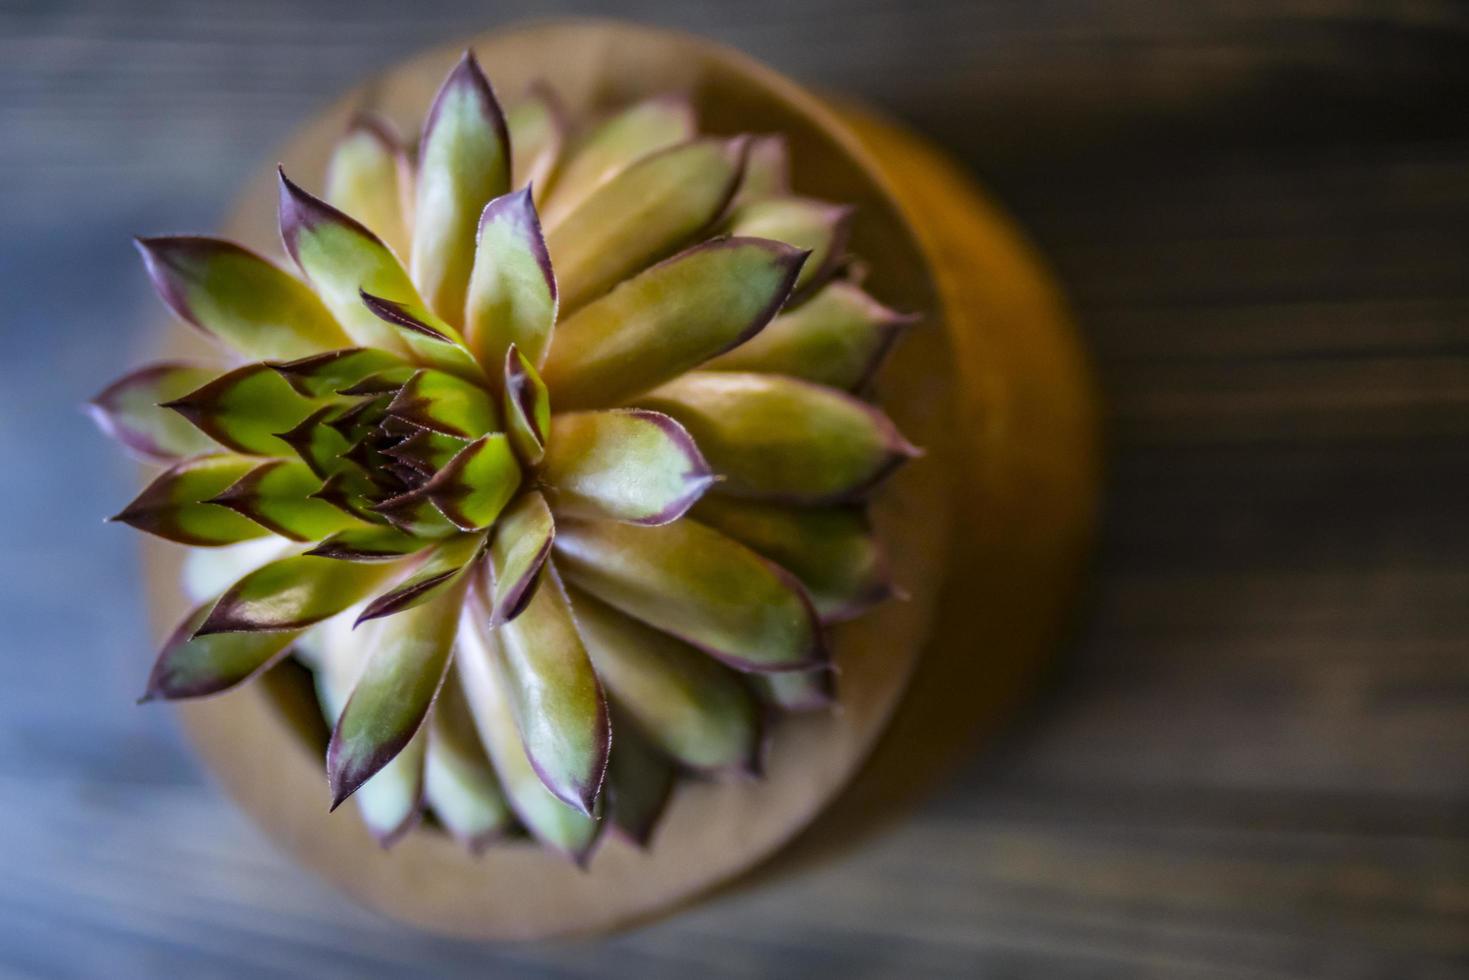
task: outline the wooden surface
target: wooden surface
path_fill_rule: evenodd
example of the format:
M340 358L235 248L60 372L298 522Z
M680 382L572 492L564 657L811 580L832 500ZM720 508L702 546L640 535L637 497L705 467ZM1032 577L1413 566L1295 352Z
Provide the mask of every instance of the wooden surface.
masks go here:
M1461 978L1469 969L1469 130L1469 14L1456 4L1315 2L977 4L967 0L581 4L704 31L809 82L872 100L957 151L1030 230L1069 290L1111 400L1111 491L1090 611L1047 696L913 817L846 860L609 942L500 949L426 940L354 909L283 861L200 777L165 714L130 706L150 658L128 533L96 523L129 496L133 473L72 408L134 355L149 298L126 235L208 227L266 148L352 79L414 50L548 5L430 0L323 3L0 1L0 333L7 350L0 430L6 534L0 674L0 972L24 976L493 975Z

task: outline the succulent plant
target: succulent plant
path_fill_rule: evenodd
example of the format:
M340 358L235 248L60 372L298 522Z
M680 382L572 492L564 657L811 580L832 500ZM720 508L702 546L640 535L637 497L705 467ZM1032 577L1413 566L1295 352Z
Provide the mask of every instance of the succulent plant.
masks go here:
M117 380L92 402L102 428L164 470L114 519L191 548L184 583L198 604L163 645L143 700L203 697L234 688L292 654L311 669L331 736L326 761L332 808L355 794L366 823L386 846L427 812L473 849L516 829L582 862L607 823L644 845L677 777L758 770L763 724L776 711L821 708L833 697L826 627L859 615L891 592L863 501L914 450L862 392L907 320L861 290L845 251L851 210L792 193L781 138L700 136L688 101L669 97L632 104L573 131L549 88L535 87L506 114L468 52L438 91L414 154L383 120L359 115L335 149L320 200L280 173L279 233L301 277L232 242L204 237L144 238L137 243L159 294L173 312L238 355L231 367L154 363Z

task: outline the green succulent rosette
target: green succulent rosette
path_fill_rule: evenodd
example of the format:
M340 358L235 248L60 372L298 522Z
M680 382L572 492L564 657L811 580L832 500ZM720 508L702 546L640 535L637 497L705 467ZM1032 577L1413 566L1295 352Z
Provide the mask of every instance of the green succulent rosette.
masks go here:
M185 584L199 603L163 646L144 700L194 698L225 692L293 654L312 670L331 737L326 761L333 808L354 794L367 825L388 845L427 812L472 849L516 830L583 862L606 824L645 844L677 778L758 770L763 726L774 712L819 709L834 697L826 628L859 615L892 592L864 501L914 450L863 392L907 319L862 291L845 250L851 209L792 194L780 137L702 137L686 100L653 98L573 129L549 89L536 87L506 113L469 53L444 81L414 152L382 120L360 116L334 150L322 199L280 175L280 235L300 277L239 245L207 237L150 238L137 243L160 296L175 313L238 356L229 366L153 363L118 380L92 402L98 424L136 453L167 467L115 519L190 548Z

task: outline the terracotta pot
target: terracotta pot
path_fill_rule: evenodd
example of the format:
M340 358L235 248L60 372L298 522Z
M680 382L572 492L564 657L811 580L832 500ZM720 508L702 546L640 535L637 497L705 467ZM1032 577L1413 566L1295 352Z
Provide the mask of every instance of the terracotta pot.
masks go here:
M329 816L318 718L300 669L277 669L262 683L179 709L188 736L226 790L272 838L304 864L370 907L434 931L468 937L524 939L611 929L664 912L745 874L802 835L766 873L828 855L916 800L919 789L986 729L1003 719L1031 683L1063 627L1092 529L1097 467L1091 386L1057 293L1024 243L960 172L913 136L852 107L831 105L738 53L686 36L618 23L575 21L534 25L469 40L501 94L513 98L536 78L547 78L575 113L674 89L692 93L705 131L783 132L790 138L796 189L859 206L852 249L872 265L867 288L888 305L924 314L882 375L881 400L906 433L929 452L883 489L874 514L909 600L889 603L836 635L840 706L833 712L783 721L774 732L763 780L683 783L646 853L607 835L585 872L529 843L499 844L475 859L433 828L419 828L390 851L381 851L349 807ZM371 105L410 132L464 44L417 57L353 92L307 124L278 156L306 187L319 187L329 148L354 109ZM273 172L263 164L223 232L277 256ZM159 544L146 551L153 610L161 628L182 617L178 549ZM188 352L199 341L175 329L167 353Z

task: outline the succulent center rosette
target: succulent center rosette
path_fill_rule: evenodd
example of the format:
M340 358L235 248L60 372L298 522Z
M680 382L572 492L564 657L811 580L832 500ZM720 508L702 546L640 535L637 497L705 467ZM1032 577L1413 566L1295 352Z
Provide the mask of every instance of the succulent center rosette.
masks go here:
M777 711L820 708L834 693L825 630L890 595L883 562L863 509L870 492L914 450L873 403L859 396L905 322L858 287L845 248L850 209L791 193L782 139L701 137L685 100L654 98L572 129L549 89L537 87L506 114L468 53L439 90L414 153L382 121L362 115L336 147L321 200L280 174L280 236L301 277L234 243L205 237L149 238L138 243L158 292L175 313L242 357L224 369L172 362L149 365L117 381L93 402L101 426L144 457L169 465L116 519L191 548L185 583L199 604L164 644L144 699L193 698L228 690L293 654L312 671L330 735L327 769L333 807L355 794L370 829L389 844L426 812L473 848L516 829L583 861L606 823L645 843L678 775L757 770L763 722Z

